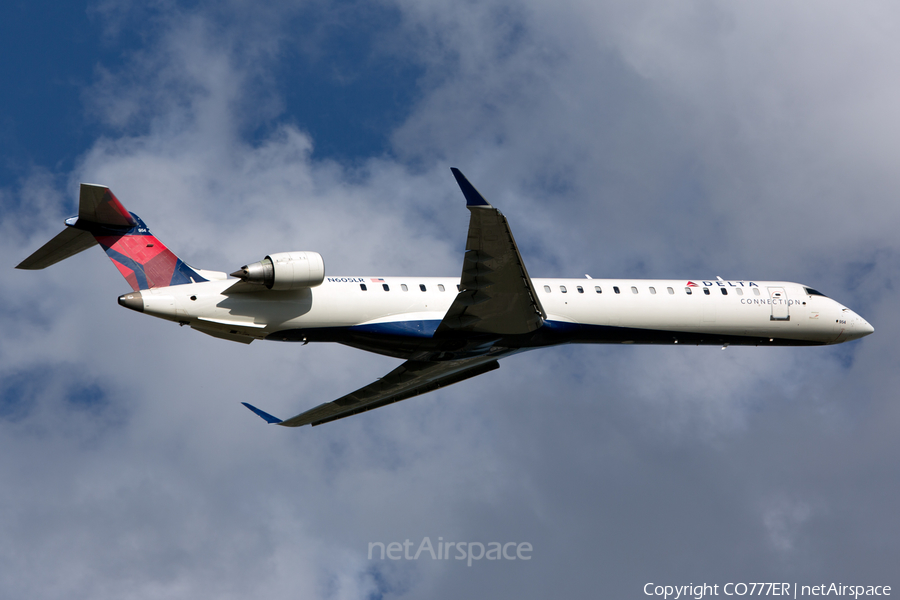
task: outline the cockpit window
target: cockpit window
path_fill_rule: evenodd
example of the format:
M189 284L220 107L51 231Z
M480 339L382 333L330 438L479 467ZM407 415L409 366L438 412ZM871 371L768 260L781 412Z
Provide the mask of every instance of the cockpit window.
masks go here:
M828 297L816 290L808 287L804 288L808 295L815 295L817 296Z

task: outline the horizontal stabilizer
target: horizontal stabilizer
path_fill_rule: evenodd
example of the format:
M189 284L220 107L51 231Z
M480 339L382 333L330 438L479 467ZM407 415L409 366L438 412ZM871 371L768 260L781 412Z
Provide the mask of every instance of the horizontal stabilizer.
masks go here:
M97 244L95 237L87 231L68 227L20 263L16 268L27 270L37 270L45 268L81 252Z
M255 413L266 421L271 424L278 424L282 423L282 420L267 413L246 402L241 403L250 410Z
M97 244L95 226L101 226L130 229L138 224L135 218L128 212L107 187L93 184L80 184L79 215L66 221L67 228L19 264L16 268L30 270L43 269L83 251Z

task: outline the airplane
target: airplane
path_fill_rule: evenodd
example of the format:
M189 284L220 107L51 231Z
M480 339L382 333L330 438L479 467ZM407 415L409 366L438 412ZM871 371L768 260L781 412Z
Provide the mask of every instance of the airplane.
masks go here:
M572 343L698 345L811 346L842 343L872 334L875 329L856 313L807 285L789 282L710 279L656 280L530 277L505 216L482 196L458 169L451 168L471 215L460 277L408 277L326 276L322 255L309 251L277 252L230 273L191 268L160 242L137 215L128 211L105 185L80 184L79 214L64 221L68 227L16 267L20 269L42 269L99 244L134 290L117 298L124 308L178 323L214 337L247 344L257 340L293 342L334 342L406 361L376 382L283 421L246 402L242 404L271 424L291 427L320 425L436 390L497 369L501 358L532 349Z

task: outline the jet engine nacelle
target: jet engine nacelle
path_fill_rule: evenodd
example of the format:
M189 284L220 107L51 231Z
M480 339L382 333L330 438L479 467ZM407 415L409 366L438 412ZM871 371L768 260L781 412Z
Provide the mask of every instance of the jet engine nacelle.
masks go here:
M244 266L239 270L231 274L245 282L263 285L268 289L277 290L288 290L318 286L323 282L325 273L324 262L320 254L315 252L283 252L269 255L259 262Z

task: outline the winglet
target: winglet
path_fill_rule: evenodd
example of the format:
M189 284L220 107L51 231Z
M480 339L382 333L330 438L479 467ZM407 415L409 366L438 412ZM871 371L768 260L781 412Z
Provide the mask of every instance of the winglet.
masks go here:
M486 200L468 180L461 172L459 169L451 167L451 170L457 181L467 201L467 206L480 206L489 207L491 206Z
M266 421L270 424L278 424L282 423L282 420L267 413L246 402L241 403L250 410L255 413Z

